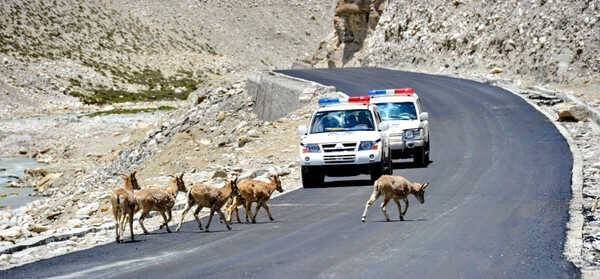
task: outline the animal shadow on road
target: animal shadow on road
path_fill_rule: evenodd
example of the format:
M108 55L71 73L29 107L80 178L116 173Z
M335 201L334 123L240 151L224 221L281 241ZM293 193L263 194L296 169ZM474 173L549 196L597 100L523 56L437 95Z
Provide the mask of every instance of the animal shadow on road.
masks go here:
M395 162L393 163L393 167L395 170L398 169L409 169L422 168L426 168L431 164L435 162L430 160L425 166L418 165L417 163L411 162Z
M362 179L364 180L350 180L336 181L326 182L320 187L315 187L318 188L329 188L338 187L359 186L372 186L373 184L370 180L366 180Z
M428 220L426 219L421 218L417 219L406 219L405 217L404 221L402 221L398 219L391 219L389 222L390 223L397 222L423 222ZM385 219L380 220L373 221L371 222L384 223L389 223Z

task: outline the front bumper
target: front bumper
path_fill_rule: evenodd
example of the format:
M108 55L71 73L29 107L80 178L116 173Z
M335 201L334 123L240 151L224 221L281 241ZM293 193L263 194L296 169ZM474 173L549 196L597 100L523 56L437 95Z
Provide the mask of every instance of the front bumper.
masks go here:
M300 164L303 166L325 166L348 165L361 165L377 163L381 162L382 158L381 154L381 150L371 150L347 152L336 152L300 153Z
M408 150L417 148L425 146L425 140L422 139L418 140L406 140L406 141L401 137L390 137L389 143L392 151L408 151Z

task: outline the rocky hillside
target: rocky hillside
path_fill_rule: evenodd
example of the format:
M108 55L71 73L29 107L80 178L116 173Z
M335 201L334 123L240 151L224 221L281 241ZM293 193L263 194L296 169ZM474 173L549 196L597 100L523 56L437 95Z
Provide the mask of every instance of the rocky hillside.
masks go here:
M370 21L379 1L340 0L334 24L334 43L324 42L311 62L319 66L386 66L425 70L442 68L452 72L479 72L505 75L547 83L587 85L595 84L597 90L600 77L600 56L598 52L600 44L600 2L587 0L569 1L568 5L560 1L423 1L409 0L389 1L377 23ZM353 12L341 12L342 8L351 5L357 6L361 9L345 9ZM369 33L363 44L358 39ZM374 31L372 24L377 24ZM356 53L356 47L361 49Z
M184 0L162 1L135 0L95 1L61 0L46 1L36 0L9 0L0 2L0 91L0 119L18 115L53 113L58 109L79 107L82 103L96 105L133 101L151 101L169 99L185 99L190 91L253 69L288 68L298 56L307 55L306 50L315 48L329 26L331 1L327 0L300 1L270 0L242 1L198 1Z

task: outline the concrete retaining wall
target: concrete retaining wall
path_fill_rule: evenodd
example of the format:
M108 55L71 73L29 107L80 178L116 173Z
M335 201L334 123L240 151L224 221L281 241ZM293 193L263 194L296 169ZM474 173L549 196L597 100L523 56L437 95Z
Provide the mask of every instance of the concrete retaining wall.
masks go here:
M272 121L282 117L308 103L315 97L336 92L336 87L324 86L314 82L296 78L273 72L256 72L249 75L246 84L247 93L253 98L255 111L259 118L268 121Z

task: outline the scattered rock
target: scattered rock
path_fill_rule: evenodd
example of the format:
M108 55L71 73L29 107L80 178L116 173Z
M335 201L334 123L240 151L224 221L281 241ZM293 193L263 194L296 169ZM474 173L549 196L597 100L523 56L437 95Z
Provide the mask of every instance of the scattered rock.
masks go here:
M226 113L224 111L220 111L222 112L219 112L217 116L217 120L218 122L222 122L225 118L226 117Z
M490 74L499 74L503 72L504 71L500 68L496 68L498 67L494 68L490 71Z
M227 178L227 172L224 170L220 169L215 171L214 171L212 175L211 176L212 179L219 178Z
M247 137L241 136L243 137L239 137L237 141L238 145L238 147L242 147L246 145L245 144L251 141L251 139Z
M45 177L48 173L49 172L45 169L41 168L34 168L30 169L26 169L25 172L25 173L35 178Z
M24 236L23 230L22 228L18 226L14 226L14 227L0 231L0 240L6 241L10 241L14 242L16 240Z
M567 103L563 103L555 106L554 109L558 114L558 121L574 122L581 121L586 121L589 113L588 109L584 105L580 105L573 103L569 102Z
M40 233L47 231L49 229L45 226L39 225L34 225L29 227L29 230L33 232Z
M41 192L46 190L49 187L51 187L54 181L59 178L64 174L62 173L50 173L52 174L47 174L44 178L40 180L36 186L36 189Z

